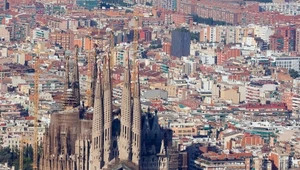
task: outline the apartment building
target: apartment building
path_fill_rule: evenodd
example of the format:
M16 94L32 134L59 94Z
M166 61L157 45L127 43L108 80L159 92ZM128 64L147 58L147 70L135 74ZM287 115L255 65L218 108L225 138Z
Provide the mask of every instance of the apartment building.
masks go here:
M296 30L296 40L295 41L296 45L295 49L298 54L300 53L300 30L298 27Z
M289 69L287 70L294 69L296 71L300 71L300 57L283 56L273 56L273 60L272 65L275 65L273 66Z
M182 72L187 75L189 75L196 72L197 64L196 62L194 62L188 61L184 63Z
M191 136L196 136L197 134L197 128L195 124L196 123L170 123L170 127L173 131L173 135L176 136L180 137Z
M262 39L265 43L270 41L270 36L274 34L274 31L272 27L267 26L263 26L251 24L245 27L237 26L205 26L201 28L200 29L200 42L225 42L225 39L227 44L230 43L243 43L245 42L245 38L253 37L254 38L258 37Z
M185 14L193 14L195 10L196 2L198 0L177 0L177 12Z
M224 42L226 34L227 27L221 26L206 26L208 27L201 28L200 31L200 42Z
M295 110L299 110L300 108L300 95L298 94L293 94L292 99L292 109Z
M217 52L217 64L220 65L221 65L226 61L231 58L235 58L241 56L241 50L239 49L234 49L229 46L227 46L223 49L219 49Z
M158 3L156 5L160 8L172 11L175 11L177 8L177 0L159 0L155 1Z
M276 91L276 86L277 88L278 84L277 82L264 80L260 80L258 81L253 81L247 84L246 87L246 102L249 103L256 102L260 103L265 97L264 93L268 91Z
M86 50L92 50L94 48L93 45L94 42L93 41L90 37L86 36L76 35L74 37L74 45L78 45L78 47L83 49Z
M250 170L251 164L252 153L242 153L224 154L220 154L213 152L209 152L211 153L205 153L202 158L198 158L195 162L197 169L198 170L203 169L201 170L224 169L239 169Z
M220 91L220 99L228 101L230 101L234 104L239 104L240 100L240 96L239 89L237 88L222 88Z
M43 39L47 40L49 39L50 31L48 28L44 27L40 28L35 28L33 31L33 37L32 37L34 40L39 39Z
M273 167L272 169L284 170L288 170L289 168L289 155L286 151L282 149L276 148L276 150L271 152L269 155L269 159L272 161Z
M174 85L166 85L162 83L153 83L155 84L151 84L150 87L152 89L160 89L168 92L168 96L171 97L177 97L177 95L178 87Z
M293 15L291 16L299 15L300 13L299 8L300 10L300 5L299 3L291 2L289 3L259 3L260 11L277 12L287 15Z
M197 4L195 7L195 14L203 18L211 18L216 21L222 21L227 23L230 24L236 25L240 23L241 11L242 13L241 7L236 4L231 3L227 3L215 1L201 1L203 2Z
M10 68L4 65L1 65L0 68L0 80L4 79L5 77L9 77L11 75L11 71Z
M64 30L64 31L69 30L67 29L73 30L77 28L79 23L77 20L69 18L62 18L50 16L47 19L49 28L53 31L57 29Z
M288 52L292 52L296 50L296 27L292 26L280 26L275 28L275 33L271 36L270 37L270 49L274 51L278 51L288 53Z
M265 42L269 43L270 40L269 37L274 34L274 28L269 26L259 25L251 25L248 27L253 27L254 31L254 37L258 37L262 39Z
M68 48L68 50L73 49L75 44L74 43L74 33L72 31L68 30L69 31L59 31L51 32L50 37L50 42L53 44L60 45L63 49L67 50Z
M285 91L282 96L281 98L282 102L286 104L288 110L292 110L293 108L293 92L289 91ZM300 103L300 98L299 101Z
M0 41L10 41L10 33L6 26L4 25L0 25Z

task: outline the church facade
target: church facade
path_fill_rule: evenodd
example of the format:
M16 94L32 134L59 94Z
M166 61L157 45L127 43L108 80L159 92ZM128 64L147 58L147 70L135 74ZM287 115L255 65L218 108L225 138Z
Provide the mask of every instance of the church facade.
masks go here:
M127 49L126 54L126 66L124 74L124 79L121 103L121 107L113 110L112 87L110 61L110 54L107 53L102 62L98 64L97 74L95 82L93 116L93 120L86 120L81 116L85 111L85 107L79 105L80 98L78 69L77 62L77 52L75 56L76 65L74 71L73 82L66 82L64 102L66 109L60 112L52 114L50 126L44 137L43 146L43 152L40 158L40 169L47 170L111 170L115 169L150 170L168 170L168 149L172 144L172 130L161 128L158 122L157 111L151 113L149 108L145 113L141 111L140 94L139 71L139 65L135 60L131 66L129 60L129 52ZM68 68L65 72L69 73Z

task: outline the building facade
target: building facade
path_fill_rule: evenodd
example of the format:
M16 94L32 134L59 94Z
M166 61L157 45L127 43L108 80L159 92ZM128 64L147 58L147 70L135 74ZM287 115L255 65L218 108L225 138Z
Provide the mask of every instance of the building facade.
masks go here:
M191 39L190 32L188 30L182 29L177 29L173 31L172 32L172 36L171 47L172 45L171 54L173 56L180 57L185 56L189 56L190 54L190 45Z
M276 27L275 29L275 33L271 36L270 37L270 49L274 51L288 52L292 52L296 50L296 28L293 26L285 26L283 27Z
M95 91L93 120L84 119L85 107L80 105L80 95L76 95L79 89L79 76L75 76L72 83L66 82L66 88L64 100L65 111L60 112L52 115L50 127L45 135L45 139L43 145L44 150L41 159L40 169L47 170L57 170L61 169L68 170L104 170L121 169L125 167L135 170L168 170L168 149L172 144L172 130L161 128L158 122L157 112L151 113L149 109L144 113L141 112L139 76L139 65L135 64L131 67L129 63L129 57L126 57L126 66L124 76L124 82L121 100L121 107L117 109L113 110L111 71L110 64L110 58L107 53L101 70L99 65L98 76ZM79 69L75 67L75 72Z
M64 49L72 49L74 46L74 35L72 31L68 30L69 31L56 31L51 33L50 36L50 42L53 44L59 45Z

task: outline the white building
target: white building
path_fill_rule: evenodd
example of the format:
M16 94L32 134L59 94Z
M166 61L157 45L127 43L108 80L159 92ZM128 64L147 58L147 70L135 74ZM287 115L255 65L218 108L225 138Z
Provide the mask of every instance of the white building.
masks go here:
M216 56L201 55L200 54L200 59L202 63L203 64L208 65L212 65L216 64Z
M259 6L262 11L278 12L285 15L299 15L300 13L300 5L297 1L296 3L260 3Z
M44 39L48 40L49 38L50 30L46 28L35 28L33 31L33 39Z
M300 108L300 95L296 94L294 94L292 98L292 106L293 110L299 110Z
M287 70L294 69L296 71L300 71L300 57L296 57L284 56L276 57L278 56L274 57L273 56L274 62L274 66L289 69Z
M271 81L255 81L248 83L246 86L246 101L247 103L256 102L261 102L265 97L265 92L274 91L276 91L276 88L278 85Z
M249 25L249 27L253 27L254 29L254 35L255 37L259 37L266 42L269 43L270 40L269 39L270 36L274 34L274 28L273 28L269 26L252 25L251 25Z

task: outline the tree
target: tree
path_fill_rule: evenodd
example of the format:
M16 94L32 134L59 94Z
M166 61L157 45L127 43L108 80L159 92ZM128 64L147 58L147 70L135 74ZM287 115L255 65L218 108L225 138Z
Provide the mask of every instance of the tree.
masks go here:
M201 23L209 25L232 25L228 23L227 23L223 21L217 21L212 19L214 18L203 18L197 15L192 15L193 19L194 22Z
M134 12L128 9L127 10L126 8L125 13L132 13Z
M289 72L290 76L295 79L296 78L298 78L300 76L298 72L299 71L293 70L295 69L290 69Z
M146 4L144 5L151 6L152 6L152 3L150 2L146 2Z
M200 36L199 32L190 32L191 36L191 40L194 40L199 41L200 37Z
M9 168L10 167L13 166L17 169L19 169L19 159L20 155L19 150L18 148L11 149L8 147L0 149L0 162L1 164L8 163ZM25 170L32 170L33 156L33 149L30 145L24 148L23 157L24 163L23 161L24 169Z

